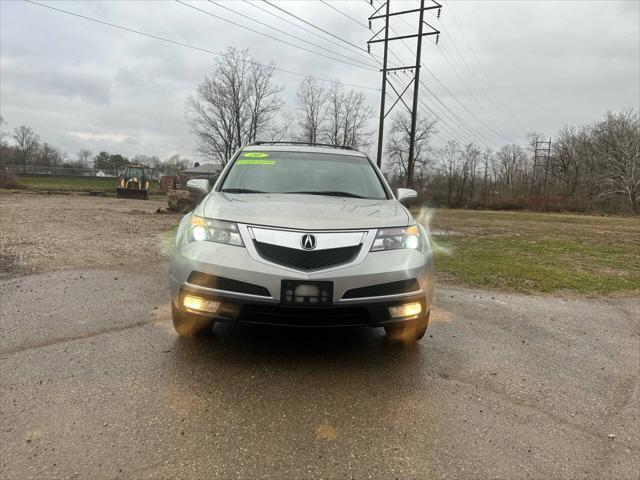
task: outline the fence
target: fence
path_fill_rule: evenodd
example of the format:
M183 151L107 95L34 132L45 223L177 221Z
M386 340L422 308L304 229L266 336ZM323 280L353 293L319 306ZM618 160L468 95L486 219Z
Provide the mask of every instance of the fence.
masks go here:
M26 169L21 165L1 165L0 172L12 173L18 175L26 174L31 175L71 176L84 177L115 177L124 172L113 171L102 169L87 168L38 165L26 165ZM146 174L150 179L159 181L159 174L157 170L153 168L145 167Z

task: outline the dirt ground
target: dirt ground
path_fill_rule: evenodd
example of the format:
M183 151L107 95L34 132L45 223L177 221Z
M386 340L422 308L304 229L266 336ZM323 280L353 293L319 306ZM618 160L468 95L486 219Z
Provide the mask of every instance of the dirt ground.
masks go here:
M4 277L72 268L134 266L135 270L156 269L159 261L165 257L165 248L171 240L171 230L179 221L182 215L173 213L156 213L158 208L167 206L165 198L144 201L90 196L82 194L55 195L21 193L17 194L0 194L0 278Z
M172 328L167 283L167 248L180 215L155 213L165 202L21 193L0 195L0 373L0 479L204 478L315 478L586 479L637 480L640 462L640 303L637 297L588 297L556 295L525 295L437 284L431 324L424 339L415 345L390 344L379 329L291 329L217 325L210 336L196 340L179 339Z

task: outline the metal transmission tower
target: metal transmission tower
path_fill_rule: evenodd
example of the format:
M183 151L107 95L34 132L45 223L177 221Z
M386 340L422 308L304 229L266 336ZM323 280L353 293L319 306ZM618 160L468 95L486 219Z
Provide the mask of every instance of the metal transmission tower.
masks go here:
M551 138L547 141L543 141L536 139L534 150L534 160L532 176L532 181L531 192L534 193L536 188L536 183L537 171L541 169L544 171L544 176L542 182L542 189L546 203L549 167L551 148Z
M411 186L413 182L413 173L418 102L420 79L422 37L430 35L436 35L436 44L438 43L440 31L424 21L424 11L438 9L438 19L441 13L442 5L434 0L429 0L429 5L425 7L425 0L420 0L420 8L391 12L390 8L391 0L386 0L369 18L369 23L380 18L385 20L384 26L374 34L367 43L370 51L370 45L376 43L384 43L382 74L381 100L378 139L377 162L378 167L381 167L382 159L384 127L384 120L398 102L402 102L411 115L411 122L407 180L407 186ZM402 40L416 37L417 43L415 64L411 65L388 68L388 54L389 42L396 40ZM417 34L397 35L389 38L390 18L396 16L410 14L418 13L419 18ZM388 72L407 71L414 72L414 76L400 93L387 79ZM388 82L397 97L395 101L387 111L385 111L386 88ZM413 100L411 109L403 99L403 96L412 84L413 88ZM430 29L426 33L424 30L425 25ZM382 39L379 35L384 31ZM384 8L384 13L379 12Z

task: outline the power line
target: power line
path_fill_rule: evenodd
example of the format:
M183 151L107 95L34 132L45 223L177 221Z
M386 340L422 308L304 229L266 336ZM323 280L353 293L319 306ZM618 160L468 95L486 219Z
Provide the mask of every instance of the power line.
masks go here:
M266 3L272 7L277 9L290 16L302 22L311 27L323 32L328 35L341 41L344 43L363 51L367 53L367 50L330 32L310 22L290 12L289 11L274 4L268 0L262 0Z
M231 24L271 39L302 50L306 51L310 53L353 66L366 70L375 71L373 68L363 66L349 61L341 60L319 52L301 46L259 31L254 29L217 15L187 3L181 0L173 0L176 2L190 8Z
M426 65L425 68L432 77L450 96L454 100L475 119L486 127L493 131L495 134L497 132L490 127L484 122L478 118L476 114L472 111L457 98L437 77ZM464 122L461 118L456 116L458 119L466 125L468 129L473 130L478 135L490 143L497 145L497 144L480 133ZM434 98L445 106L445 108L449 108L440 100L434 92L430 90L421 81L421 85L428 90ZM413 54L412 49L408 46L404 40L402 40L403 45L407 48L409 52ZM478 104L482 107L473 93L465 86L468 91L474 98ZM457 72L449 61L449 64L457 75ZM507 138L498 133L499 137ZM391 30L395 33L395 30ZM507 141L511 141L508 138Z
M434 115L445 125L452 129L459 129L455 136L465 138L470 141L486 147L488 142L496 147L499 146L492 140L483 134L464 120L448 106L421 80L419 85L428 91L433 99L441 105L441 115L446 113L448 117L452 119L451 124L447 124L444 119L431 109L423 100L419 100L421 106L426 109ZM438 84L445 89L451 97L455 101L476 120L484 126L505 139L506 137L498 133L481 120L448 89L427 66L423 66L427 71ZM404 39L401 39L402 45L414 56L412 48L408 45ZM401 15L399 19L403 21L406 25L411 26ZM395 35L399 35L391 25L390 28ZM450 63L450 66L457 75L457 72ZM391 54L398 58L396 54L390 50ZM411 7L410 3L406 2Z
M445 49L441 46L439 46L440 53L453 71L463 87L475 101L481 109L485 109L480 102L475 94L471 90L458 71L453 65L452 61L446 53ZM491 127L483 121L478 119L478 118L475 114L471 113L477 120L494 133L508 142L512 143L512 140L498 131ZM473 80L480 90L497 112L499 108L493 101L476 79L472 77ZM463 56L460 53L452 37L447 37L460 57L462 58L469 70L471 70ZM449 92L452 97L466 110L469 111L467 107L460 103L458 99ZM493 117L488 115L492 123L498 128L500 128ZM405 24L409 25L405 19L400 18ZM411 51L411 50L403 40L403 44ZM407 5L411 6L410 2L404 1ZM437 77L431 72L436 81ZM441 23L444 23L440 18Z
M291 37L321 49L325 50L331 54L340 56L348 60L362 64L372 68L377 68L377 65L373 65L362 61L358 59L354 59L337 52L330 50L323 46L309 41L305 39L280 29L274 26L253 18L247 16L229 7L222 5L218 2L213 0L207 0L211 3L219 7L241 16L244 18Z
M420 80L420 85L424 88L440 103L450 112L453 117L457 118L460 123L468 130L472 138L476 135L476 143L478 138L482 138L496 146L497 144L486 137L469 125L457 115L437 97L437 95L432 91ZM432 76L449 94L458 104L469 112L473 117L477 119L474 113L467 108L459 99L452 94L449 90L435 75L428 67L424 66L424 67ZM414 53L410 46L406 43L404 39L400 39L402 43L409 52L414 56ZM393 33L397 36L399 34L390 26ZM390 50L389 51L397 58L398 58L396 54ZM477 143L484 143L481 141Z
M23 0L29 3L35 5L83 19L121 30L140 35L167 43L174 45L183 47L221 57L225 57L225 53L216 52L200 47L169 39L130 28L122 26L80 14L30 0ZM277 71L302 77L310 77L320 81L331 83L335 80L315 76L304 73L285 69L271 65L266 65L256 61L244 61L251 64L267 68L272 68ZM379 91L378 88L356 84L348 83L343 83L343 85L350 86L356 88Z
M457 137L471 143L476 143L486 148L486 144L481 138L495 145L497 145L468 124L463 120L445 104L421 80L420 85L428 91L434 99L435 99L443 106L438 109L442 109L440 115L436 112L420 99L418 100L421 107L425 109L433 115L436 119L440 121L441 126L445 128L446 132L453 138ZM416 55L403 38L402 43L411 55ZM452 119L450 124L443 118L445 114ZM401 61L396 53L389 49L389 52L397 59ZM426 66L429 73L437 80L440 85L444 86ZM399 36L396 30L390 27L395 36ZM404 18L399 17L405 24L409 25ZM460 104L459 100L449 92L452 97ZM460 122L459 126L456 122Z
M440 48L440 52L445 60L449 65L456 75L461 84L481 109L485 109L485 108L464 80L452 63L451 57L441 45ZM496 112L499 112L499 108L488 95L484 89L472 75L470 77L483 95L485 96ZM458 54L463 60L463 61L470 71L470 68L456 46L454 41L452 39L451 43ZM487 126L487 127L507 141L511 143L511 140L497 131ZM500 128L494 118L486 111L487 115L496 128ZM460 66L460 70L464 73L464 70L461 64L457 64Z
M447 110L442 110L440 115L431 108L420 98L418 101L421 107L430 112L446 129L448 134L453 138L457 137L483 145L485 144L471 133L471 130L468 134L463 128L469 128L457 124L455 118L448 124L449 120L443 119L445 112L450 117L454 117L455 114L447 113ZM402 72L408 77L411 76L406 72ZM428 91L435 97L437 97L429 89ZM421 86L425 87L424 83L420 81ZM437 105L433 105L435 109ZM446 108L446 105L442 105ZM388 80L391 84L390 79Z
M439 36L440 32L424 21L424 12L431 9L441 9L441 5L435 0L431 0L431 4L425 6L425 0L420 0L420 6L417 10L390 11L390 0L388 0L368 17L368 21L384 18L385 22L383 27L368 40L367 45L384 42L382 74L382 86L378 136L377 165L381 167L385 118L400 100L411 113L411 122L409 138L409 147L407 173L407 186L412 187L413 178L416 131L420 76L422 39L426 36L434 35ZM388 58L389 42L405 38L416 38L417 46L415 61L412 65L407 65L393 68L389 68L387 62ZM400 94L390 82L390 84L398 98L386 113L385 110L385 95L389 72L406 71L409 70L415 72L412 79ZM389 37L390 18L393 16L410 14L415 12L419 12L419 19L417 27L417 33L408 35ZM403 95L412 84L413 85L412 108L404 102ZM384 38L378 38L379 34L384 30ZM383 6L385 9L384 14L379 13ZM424 28L425 24L430 29L425 32Z
M319 1L335 11L361 26L368 30L369 28L368 26L350 15L337 8L324 0Z
M456 44L455 40L450 36L448 39L458 55L462 60L468 71L472 80L493 107L498 114L500 108L487 93L485 89L475 76L465 57L461 53ZM467 92L472 96L481 109L485 109L471 91L458 72L451 63L444 48L440 45L440 52L443 56L454 72ZM481 69L483 68L479 61L466 37L462 28L457 21L448 3L446 3L449 8L448 12L451 16L467 45L474 55ZM500 96L494 85L494 90L503 103L506 108L507 113L517 122ZM494 118L487 112L487 115L496 128L500 128ZM512 141L505 136L498 133L499 136L510 142ZM446 23L439 17L440 22L446 27ZM484 72L486 77L490 80L488 75ZM409 4L408 0L405 0L405 3ZM464 70L461 65L461 70Z
M343 44L321 35L314 31L291 21L286 18L247 0L242 0L251 6L260 10L288 24L300 29L317 37L341 48L345 48ZM353 52L358 54L363 57L369 60L370 56L364 50L358 47L357 52ZM349 53L352 53L350 50Z
M449 12L452 19L461 33L464 40L469 49L472 53L480 69L483 73L489 84L493 89L497 97L505 108L506 112L510 115L513 120L517 122L517 120L500 94L499 91L479 60L478 56L476 55L475 51L465 35L464 31L458 22L452 10L449 5Z

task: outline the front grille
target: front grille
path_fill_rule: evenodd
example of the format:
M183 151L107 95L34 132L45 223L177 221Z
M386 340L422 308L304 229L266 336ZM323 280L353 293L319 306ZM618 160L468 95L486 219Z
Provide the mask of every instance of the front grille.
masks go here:
M189 276L187 281L191 284L203 287L237 293L241 293L266 297L270 297L271 295L268 289L262 286L250 283L219 276L212 275L197 271L192 271Z
M345 292L342 298L347 299L394 295L419 291L420 287L418 282L415 278L411 279L356 288L348 290Z
M263 305L246 305L241 313L240 322L292 326L359 326L371 324L371 318L366 308L360 307L336 308L332 309L320 308L297 308Z
M254 240L254 244L259 255L264 259L277 264L302 270L310 270L326 268L347 263L353 260L359 253L361 245L321 250L301 250L260 242Z

